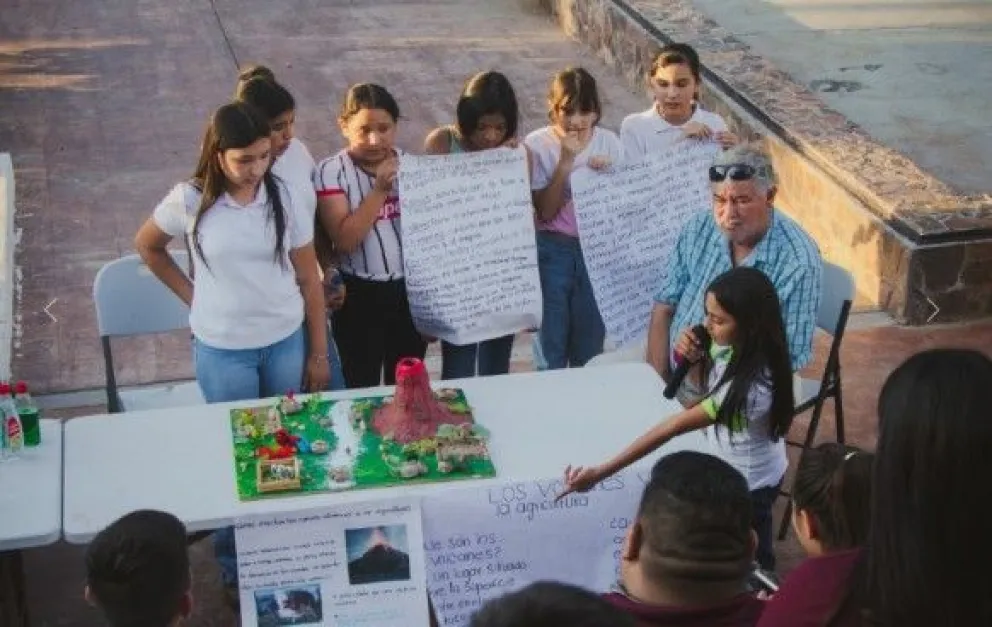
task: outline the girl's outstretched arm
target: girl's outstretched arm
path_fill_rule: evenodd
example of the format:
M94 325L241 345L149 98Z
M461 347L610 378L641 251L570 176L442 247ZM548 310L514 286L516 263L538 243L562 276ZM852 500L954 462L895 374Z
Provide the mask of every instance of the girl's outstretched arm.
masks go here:
M645 457L676 436L708 426L714 422L705 412L701 404L683 411L654 427L639 437L618 455L602 465L590 467L567 467L565 473L565 490L557 496L557 500L573 492L586 492L600 481L614 474Z

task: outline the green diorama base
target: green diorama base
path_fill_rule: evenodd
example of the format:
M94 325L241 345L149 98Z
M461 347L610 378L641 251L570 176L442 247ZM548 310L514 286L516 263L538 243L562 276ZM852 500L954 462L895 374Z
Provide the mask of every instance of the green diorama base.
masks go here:
M379 434L372 424L376 412L394 399L384 396L332 401L311 394L303 403L293 398L282 398L277 404L233 409L229 415L234 446L234 464L239 496L242 501L293 494L309 494L410 484L493 477L497 474L488 452L488 432L474 421L463 391L449 388L435 391L435 399L453 413L465 419L461 425L440 425L435 436L403 444L392 439L392 434Z

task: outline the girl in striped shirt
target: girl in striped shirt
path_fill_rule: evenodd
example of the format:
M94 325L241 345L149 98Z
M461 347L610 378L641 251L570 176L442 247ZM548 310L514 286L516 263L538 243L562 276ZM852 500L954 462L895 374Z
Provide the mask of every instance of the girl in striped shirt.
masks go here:
M345 149L321 162L314 173L318 203L317 224L330 238L337 252L348 297L340 311L335 314L334 335L340 351L345 380L350 388L358 388L395 384L395 364L403 357L424 357L427 343L414 326L405 287L400 226L400 203L396 183L399 152L394 143L400 111L394 97L382 86L366 83L352 86L347 92L337 122L348 144Z

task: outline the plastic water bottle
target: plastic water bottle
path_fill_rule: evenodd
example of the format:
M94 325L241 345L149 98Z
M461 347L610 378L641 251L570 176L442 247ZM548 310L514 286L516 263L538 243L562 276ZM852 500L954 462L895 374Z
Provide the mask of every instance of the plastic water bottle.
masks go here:
M26 381L18 381L14 387L14 401L22 426L24 434L24 446L31 447L39 445L41 438L39 418L40 418L40 411L30 394Z
M7 459L15 458L19 456L24 444L24 438L23 427L19 417L13 400L11 396L11 389L9 383L2 383L0 387L0 411L3 417L3 429L5 437L5 449Z

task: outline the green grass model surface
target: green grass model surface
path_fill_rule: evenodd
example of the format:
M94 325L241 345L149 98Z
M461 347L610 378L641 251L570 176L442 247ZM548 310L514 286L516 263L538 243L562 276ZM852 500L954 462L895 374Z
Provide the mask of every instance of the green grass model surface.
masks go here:
M488 452L488 432L475 422L463 391L448 388L437 392L437 401L450 411L465 417L464 425L441 425L435 437L417 440L404 445L392 439L390 434L377 433L372 425L376 411L394 399L384 396L334 401L311 396L301 403L283 398L281 403L230 410L230 422L234 448L234 466L240 500L246 500L302 494L476 478L494 477L496 472ZM260 490L259 477L265 479L266 487ZM294 476L298 464L299 476Z

